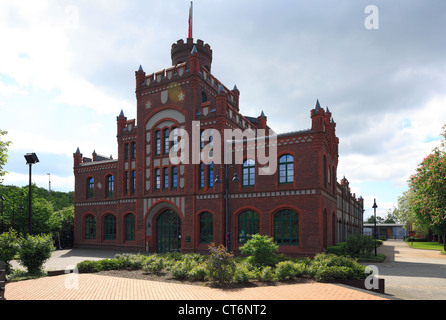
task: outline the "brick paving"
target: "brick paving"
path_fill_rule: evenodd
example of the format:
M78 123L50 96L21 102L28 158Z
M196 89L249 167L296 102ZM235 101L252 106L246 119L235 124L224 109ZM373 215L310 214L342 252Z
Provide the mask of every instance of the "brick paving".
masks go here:
M389 296L338 284L311 283L285 284L270 286L227 290L193 285L124 278L93 274L77 274L71 273L61 275L17 282L7 283L5 297L9 300L335 300L388 300ZM73 249L71 250L59 250L54 252L51 259L44 266L46 270L60 270L71 269L79 262L83 260L96 260L113 257L119 252L103 250L81 249ZM17 262L13 260L12 264L14 268L22 268Z
M6 300L388 300L386 296L372 293L337 284L309 283L293 284L237 289L220 289L184 284L171 283L123 278L92 274L70 274L9 283L6 287Z

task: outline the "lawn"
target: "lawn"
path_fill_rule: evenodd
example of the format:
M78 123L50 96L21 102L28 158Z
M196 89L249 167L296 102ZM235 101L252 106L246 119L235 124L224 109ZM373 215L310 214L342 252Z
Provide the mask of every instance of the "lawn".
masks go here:
M409 246L410 244L412 248L418 249L435 250L442 251L442 253L446 253L443 250L444 247L443 244L440 244L436 242L413 242L413 243L409 241Z

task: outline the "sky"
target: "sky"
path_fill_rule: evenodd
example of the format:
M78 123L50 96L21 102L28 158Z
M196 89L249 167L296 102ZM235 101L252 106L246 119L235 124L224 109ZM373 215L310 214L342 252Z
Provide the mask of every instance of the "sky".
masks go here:
M418 165L441 141L442 126L446 123L446 2L442 0L335 0L279 0L275 1L219 0L194 0L193 5L193 37L209 44L213 51L212 74L230 89L236 84L240 92L240 110L243 115L257 117L263 110L268 119L268 125L278 133L309 129L311 125L310 112L318 98L322 107L328 107L332 113L339 142L338 181L344 176L349 180L352 193L364 197L365 219L373 213L372 205L375 197L378 205L377 215L384 217L397 203L398 198L407 188L407 181ZM77 148L88 158L95 151L102 155L117 157L116 118L122 109L128 119L136 118L135 72L141 64L147 74L171 67L170 50L172 44L188 35L189 0L0 0L0 129L9 132L2 140L11 140L3 185L28 185L28 169L24 157L27 152L35 152L41 161L33 167L33 180L38 186L58 191L74 191L73 154Z

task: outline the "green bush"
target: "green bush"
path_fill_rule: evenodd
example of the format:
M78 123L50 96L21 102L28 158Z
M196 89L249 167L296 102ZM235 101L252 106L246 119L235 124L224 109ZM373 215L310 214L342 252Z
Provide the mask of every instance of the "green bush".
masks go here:
M309 274L317 281L322 281L326 282L331 280L330 279L338 280L351 279L365 279L367 275L365 273L365 266L359 264L352 258L342 256L338 256L331 254L322 253L315 256L309 268Z
M89 273L100 272L100 266L97 261L89 260L85 260L78 263L77 262L76 268L77 268L79 273Z
M267 266L260 270L259 275L259 281L265 282L269 282L274 281L275 277L275 273L272 267L268 266Z
M148 273L151 273L156 274L161 272L165 266L163 258L153 255L146 259L145 263L143 265L143 270Z
M370 236L354 235L347 237L344 248L346 253L351 257L370 257L373 253L375 245L374 239Z
M245 260L244 262L238 263L237 263L234 275L234 281L240 283L247 283L251 280L255 278L255 276L251 270L249 268L248 264Z
M192 268L190 264L184 261L177 261L170 269L171 272L173 277L177 279L185 279L187 278L189 273Z
M222 245L216 247L213 243L209 247L210 255L206 261L206 267L208 270L209 278L213 281L221 283L232 281L235 273L236 267L232 254L226 251L226 248Z
M101 259L103 260L99 260L96 262L98 266L99 271L104 271L117 270L122 269L121 266L120 260L116 259Z
M140 254L133 254L126 253L122 254L116 254L115 257L119 262L120 264L120 269L135 270L142 269L146 261L147 257Z
M254 234L251 239L247 241L245 245L240 248L242 254L250 255L247 259L249 263L256 267L269 266L274 266L277 262L277 258L275 253L278 251L278 246L273 240L273 239L267 236L263 236L258 234Z
M31 236L29 235L21 239L18 258L19 262L28 269L28 272L32 274L35 273L40 272L43 265L51 256L51 254L54 250L53 241L50 235L41 235Z
M206 267L204 263L201 264L197 265L196 265L190 270L188 274L188 278L192 281L205 281L207 278L207 271Z
M0 261L6 262L6 272L9 273L10 267L9 262L14 259L19 250L19 237L16 231L11 229L7 232L0 234Z

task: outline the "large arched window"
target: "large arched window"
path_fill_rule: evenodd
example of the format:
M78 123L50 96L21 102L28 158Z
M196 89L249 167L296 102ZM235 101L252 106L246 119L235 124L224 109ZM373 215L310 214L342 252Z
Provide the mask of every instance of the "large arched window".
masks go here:
M279 211L274 215L274 238L278 245L299 245L299 219L298 215L295 211L287 209Z
M202 243L211 243L213 240L213 217L211 213L209 212L204 212L199 215L199 242Z
M116 219L114 215L110 214L108 214L104 219L104 240L116 240Z
M284 155L279 158L279 183L282 184L289 183L293 183L294 181L294 158L292 155L286 154L288 155Z
M135 240L135 216L132 214L127 214L125 217L124 221L125 229L125 240L129 240L130 241Z
M254 186L255 184L255 164L254 160L250 159L247 159L243 164L242 183L243 186Z
M85 219L85 239L96 239L96 218L92 215L88 215Z
M238 243L242 244L251 239L254 234L258 234L259 232L260 221L258 213L250 210L241 213L238 218Z

